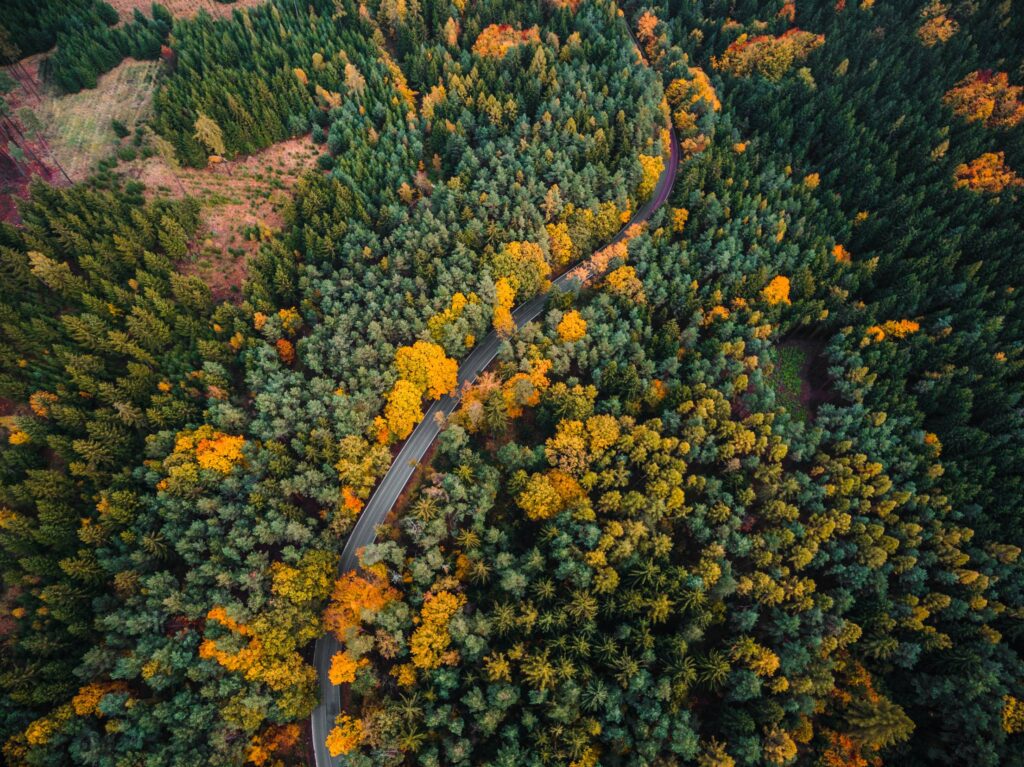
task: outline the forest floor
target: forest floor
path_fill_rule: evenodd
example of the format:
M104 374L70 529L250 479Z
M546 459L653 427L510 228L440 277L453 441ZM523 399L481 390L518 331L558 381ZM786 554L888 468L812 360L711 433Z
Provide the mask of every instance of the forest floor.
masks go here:
M225 18L230 16L233 10L264 4L268 0L235 0L235 2L226 3L215 0L161 0L161 4L165 6L175 18L190 18L194 16L201 10L206 10L213 18ZM116 9L124 22L130 19L134 10L138 9L148 17L151 15L152 0L107 0Z
M191 259L180 266L184 273L198 275L210 286L215 298L237 300L244 277L247 257L258 248L261 239L279 231L284 223L283 211L291 196L290 191L306 170L313 166L320 151L307 135L277 143L258 153L201 169L171 167L159 155L120 165L119 169L146 185L147 197L195 197L202 203L201 228L191 250Z

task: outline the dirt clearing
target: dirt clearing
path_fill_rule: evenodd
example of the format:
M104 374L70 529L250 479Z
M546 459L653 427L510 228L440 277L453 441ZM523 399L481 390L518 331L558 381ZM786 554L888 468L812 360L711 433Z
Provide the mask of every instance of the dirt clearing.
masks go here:
M201 10L206 10L213 18L224 18L229 17L234 9L252 7L264 4L268 0L238 0L232 3L223 3L216 0L161 0L161 4L165 6L175 18L190 18L194 16ZM148 17L151 15L152 0L108 0L109 4L117 10L123 21L129 21L135 8L139 10Z
M245 275L245 259L259 247L261 240L279 231L284 222L283 209L291 197L291 190L305 171L313 167L320 150L307 135L281 142L253 155L212 165L204 169L172 168L158 156L121 165L119 169L145 184L147 196L196 197L202 204L202 224L189 262L182 265L182 271L202 277L217 298L235 299L240 297L240 287Z

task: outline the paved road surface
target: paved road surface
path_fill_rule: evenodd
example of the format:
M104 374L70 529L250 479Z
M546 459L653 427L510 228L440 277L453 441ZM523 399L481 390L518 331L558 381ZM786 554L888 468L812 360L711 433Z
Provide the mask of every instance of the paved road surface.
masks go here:
M375 540L376 527L382 523L408 482L420 461L441 430L439 421L453 413L458 406L463 385L474 380L496 357L502 340L492 331L476 345L459 367L457 393L433 402L422 420L407 439L388 471L371 496L348 539L342 553L339 569L344 573L358 568L358 551ZM330 756L325 744L326 738L341 710L340 687L330 683L328 672L333 655L342 648L332 632L316 641L314 659L320 694L320 703L312 715L312 734L316 767L337 767L339 760ZM630 226L648 220L653 213L667 201L675 180L679 158L679 147L675 132L670 125L670 156L652 196L613 239L612 244L621 240ZM541 294L515 309L512 315L518 329L540 316L549 294ZM570 270L552 282L555 287L566 288L579 277ZM639 47L630 29L634 44Z

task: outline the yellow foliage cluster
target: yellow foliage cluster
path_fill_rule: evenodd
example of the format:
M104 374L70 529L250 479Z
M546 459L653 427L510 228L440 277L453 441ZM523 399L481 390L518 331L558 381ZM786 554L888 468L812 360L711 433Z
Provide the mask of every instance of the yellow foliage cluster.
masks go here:
M696 130L696 119L702 111L709 109L714 112L721 111L721 103L708 75L699 67L688 67L689 78L678 78L673 80L666 89L665 96L670 108L674 125L680 131L690 133Z
M420 614L420 622L410 638L410 650L413 666L423 669L431 669L456 663L458 659L457 651L448 651L452 639L448 631L448 624L452 617L462 608L466 600L465 596L447 591L426 594Z
M1015 734L1024 732L1024 702L1010 695L1007 695L1003 697L1004 705L1002 711L1002 728L1006 733Z
M642 283L636 275L636 270L631 266L621 266L610 273L606 279L606 285L613 293L623 296L639 304L646 304L646 297Z
M761 35L750 38L745 32L726 48L721 57L712 57L712 65L717 69L727 71L738 76L747 76L755 73L773 81L778 81L792 66L795 62L805 59L810 52L824 44L825 37L797 28L793 28L776 37Z
M174 450L174 454L187 454L194 451L196 461L201 468L227 474L244 460L242 449L245 437L228 435L214 430L212 426L205 424L194 431L180 433L176 439Z
M665 167L665 162L663 156L654 156L643 154L639 154L639 160L641 167L641 179L637 194L642 199L647 199L654 191Z
M421 104L421 112L423 117L429 120L433 119L435 109L447 98L447 92L443 84L436 84L423 98Z
M544 473L536 473L530 476L524 489L516 498L516 502L530 520L542 520L552 518L575 500L583 496L582 488L574 478L559 469L554 469Z
M437 399L454 391L457 385L458 363L447 356L441 346L427 341L418 341L411 346L400 347L396 353L396 362L399 378L387 395L383 417L375 419L379 441L386 442L393 436L399 439L405 439L422 417L421 402L425 395L433 399Z
M1009 187L1015 187L1024 185L1024 179L1015 173L1005 162L1005 155L1002 151L995 153L985 153L969 163L961 164L954 169L955 188L963 188L979 192L998 193Z
M945 94L943 101L951 107L955 113L969 122L980 121L987 127L1001 129L1009 129L1018 126L1024 119L1024 86L1010 86L1007 73L979 70L972 73L960 81Z
M534 26L524 30L519 30L508 24L491 24L481 31L472 48L473 53L480 56L496 58L503 58L512 48L522 45L540 42L538 28Z
M109 693L125 690L127 686L123 683L113 682L101 682L88 684L80 688L78 693L72 699L71 704L73 709L78 716L100 715L99 705L103 697Z
M548 236L550 252L553 262L561 267L573 261L573 245L567 222L547 223L546 228Z
M494 259L493 268L495 278L507 280L508 284L515 290L515 296L521 299L527 298L548 287L547 279L550 273L550 267L539 244L523 241L513 241L504 244Z
M896 339L902 339L918 331L920 327L918 322L907 319L891 320L885 322L881 325L874 325L869 327L866 332L867 337L870 341L879 342L888 337Z
M16 427L13 427L10 432L8 438L8 443L12 445L19 445L24 444L30 441L30 436L24 431Z
M807 188L812 190L817 189L820 184L820 174L816 172L805 175L803 182Z
M761 292L762 296L769 305L776 305L781 303L790 304L790 280L786 277L782 275L776 275Z
M672 224L673 230L677 233L682 233L684 230L689 217L689 211L685 208L672 208Z
M514 303L516 292L515 288L507 278L501 278L495 282L495 303L493 313L493 327L500 334L508 336L513 332L515 325L511 312Z
M400 378L409 382L433 400L452 392L456 389L458 365L456 361L447 357L442 347L436 344L424 341L417 341L411 346L400 347L397 351L395 361Z
M924 45L931 47L939 43L944 43L954 36L959 29L959 23L945 15L949 12L949 6L939 0L934 0L921 10L920 15L923 21L917 32L918 36Z
M326 745L331 756L335 757L349 753L360 745L366 736L365 729L361 720L353 718L346 714L341 714L336 718L335 725L327 736Z
M759 644L750 637L742 637L732 646L731 653L733 660L745 663L755 674L761 677L772 677L780 667L780 659L772 650Z
M562 318L557 327L557 332L560 339L569 342L575 342L581 340L585 336L587 329L587 322L578 311L572 310L565 313Z

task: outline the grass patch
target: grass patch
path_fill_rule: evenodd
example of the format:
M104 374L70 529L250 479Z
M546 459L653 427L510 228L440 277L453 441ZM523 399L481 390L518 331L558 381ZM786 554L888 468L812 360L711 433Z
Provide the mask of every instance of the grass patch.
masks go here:
M148 114L159 66L158 62L142 62L129 59L101 77L96 88L75 94L46 97L38 108L38 118L46 128L50 145L55 156L73 180L81 180L89 176L101 160L111 155L120 142L112 124L117 120L131 131L139 121Z
M777 359L771 376L771 380L776 391L777 402L784 407L797 419L806 423L810 421L811 413L801 398L801 394L804 384L802 373L809 361L807 352L797 346L779 346L777 350Z

